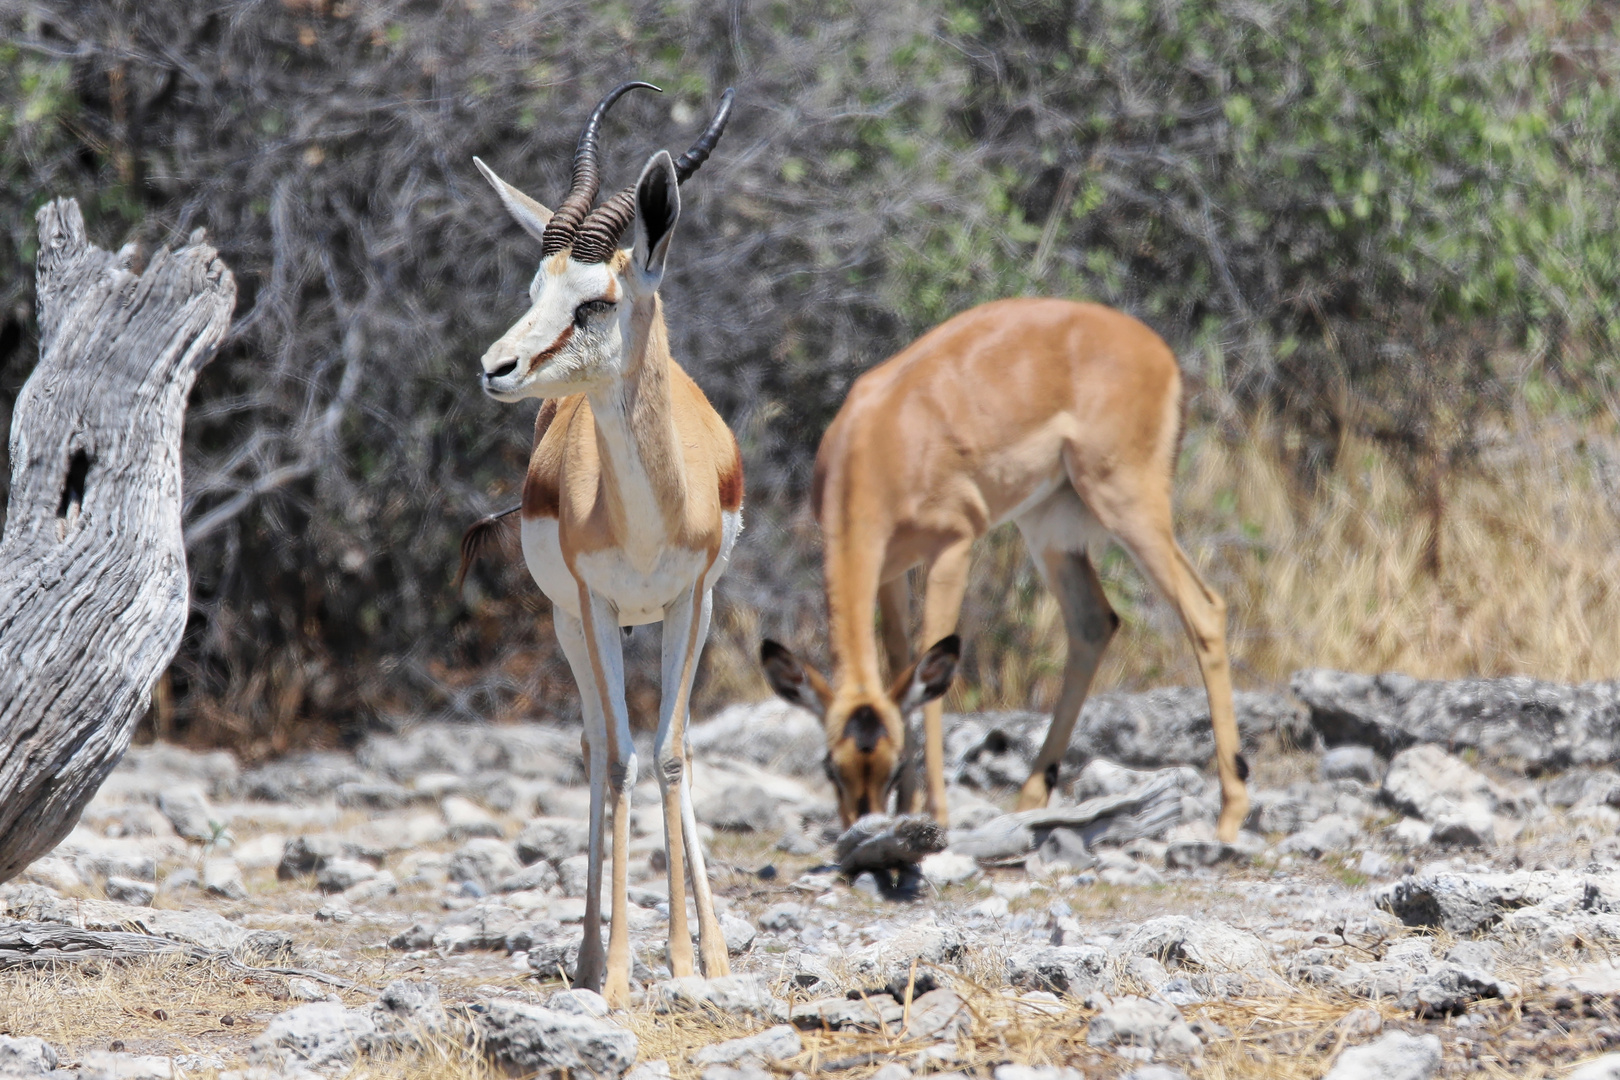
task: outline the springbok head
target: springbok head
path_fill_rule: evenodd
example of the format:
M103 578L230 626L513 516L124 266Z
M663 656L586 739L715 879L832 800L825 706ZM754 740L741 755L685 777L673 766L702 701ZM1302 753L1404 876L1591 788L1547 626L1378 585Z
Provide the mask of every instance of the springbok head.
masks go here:
M905 769L915 767L920 745L913 739L908 720L922 705L945 695L960 658L960 638L953 634L934 644L883 693L864 693L851 688L835 688L818 672L771 639L762 643L761 662L776 694L815 713L824 725L827 747L824 769L836 788L841 818L846 827L867 813L886 813L890 799ZM897 812L906 813L911 808L901 806Z
M669 245L680 210L679 186L710 156L729 118L735 91L728 88L707 128L689 150L677 160L661 149L647 161L637 182L592 208L599 189L598 142L602 118L618 99L633 89L660 90L645 82L625 82L604 96L590 115L579 138L574 159L571 191L554 212L503 180L478 158L473 161L496 191L509 214L541 244L541 262L529 290L531 307L482 357L481 385L490 396L509 403L527 397L557 397L585 391L613 380L623 372L631 333L631 313L638 300L652 301L661 282ZM633 222L633 248L620 251L619 243Z

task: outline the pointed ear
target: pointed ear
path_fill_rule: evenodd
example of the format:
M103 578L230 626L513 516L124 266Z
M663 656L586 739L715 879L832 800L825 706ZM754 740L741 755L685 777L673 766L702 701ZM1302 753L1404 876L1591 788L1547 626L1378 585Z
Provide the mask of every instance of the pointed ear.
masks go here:
M553 215L552 211L497 176L492 169L475 156L473 162L484 177L496 191L504 207L519 225L537 240L542 239L545 226Z
M636 185L635 237L631 262L644 288L656 289L662 278L670 240L680 212L678 179L669 152L660 150L648 161Z
M803 664L787 649L774 641L767 639L762 642L761 661L772 688L783 699L807 709L820 717L824 717L826 707L831 698L831 690L823 677L815 669Z
M891 689L891 696L904 713L944 696L955 673L960 656L960 638L953 634L936 643L908 670L897 679Z

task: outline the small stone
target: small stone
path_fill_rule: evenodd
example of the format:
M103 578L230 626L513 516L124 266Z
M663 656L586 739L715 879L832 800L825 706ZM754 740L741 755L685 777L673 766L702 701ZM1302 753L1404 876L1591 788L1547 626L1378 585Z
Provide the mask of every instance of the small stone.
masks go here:
M938 987L913 999L906 1023L901 1033L902 1038L939 1041L953 1041L971 1026L971 1017L961 997L949 987Z
M449 1017L443 1007L438 987L428 981L397 980L386 986L371 1009L371 1018L376 1028L378 1039L385 1045L395 1048L421 1049L421 1036L443 1033L448 1029Z
M411 793L401 785L386 781L378 782L353 781L339 784L335 790L337 805L347 808L360 808L389 811L401 808L410 801Z
M722 1012L779 1021L787 1019L787 1006L772 994L763 976L755 975L733 975L713 978L689 976L672 979L657 984L648 992L657 1013L693 1011L712 1008Z
M1143 998L1127 996L1116 999L1091 1020L1087 1033L1088 1045L1112 1049L1125 1048L1143 1048L1158 1054L1187 1058L1199 1058L1202 1053L1202 1043L1183 1020L1179 1011L1171 1005Z
M329 995L328 991L312 980L301 977L290 977L287 981L288 996L292 1000L300 1002L312 1002L326 1000Z
M1382 778L1382 771L1377 754L1371 747L1348 745L1331 748L1324 752L1319 763L1319 773L1323 780L1355 779L1370 784L1378 784Z
M336 858L329 861L317 872L316 879L317 888L326 893L342 892L362 882L376 877L380 871L370 863L350 858Z
M1046 1065L1042 1066L1034 1066L1012 1063L997 1066L992 1075L995 1080L1085 1080L1084 1074L1073 1068Z
M797 1031L789 1025L780 1024L754 1035L730 1040L702 1047L693 1054L691 1059L696 1065L733 1064L745 1061L764 1063L783 1060L797 1055L803 1051L802 1041Z
M565 897L586 897L588 888L589 859L587 855L578 855L563 859L557 865L560 889Z
M1610 1053L1588 1062L1566 1075L1564 1080L1620 1080L1620 1053Z
M467 841L451 856L448 866L449 879L454 882L475 882L485 894L494 889L497 884L523 869L511 846L502 840L490 837L479 837Z
M360 882L343 891L341 895L343 902L353 907L364 907L392 895L397 892L398 882L391 872L384 870L378 872L375 876Z
M172 1059L168 1057L101 1051L90 1051L81 1055L78 1074L79 1080L177 1080L179 1074Z
M1349 1039L1366 1039L1381 1032L1383 1027L1383 1019L1380 1013L1375 1009L1363 1007L1351 1010L1335 1022L1335 1027Z
M614 1024L586 1016L553 1010L511 999L499 998L490 1001L487 1011L478 1016L477 1025L485 1052L499 1065L519 1072L565 1072L573 1075L616 1080L632 1068L638 1051L635 1034Z
M450 795L441 802L441 809L449 837L453 840L465 840L478 837L500 839L504 832L498 820L486 810L470 800L458 795Z
M1189 1080L1188 1075L1183 1070L1162 1064L1150 1064L1134 1070L1121 1076L1121 1080Z
M747 783L728 787L723 792L701 800L696 809L696 816L699 821L721 831L772 833L781 832L783 823L779 800L758 785Z
M972 879L980 873L978 862L973 858L947 850L928 855L917 864L924 878L937 889Z
M611 1009L600 994L588 989L578 988L555 992L546 1000L546 1007L555 1011L596 1018L606 1017Z
M746 920L725 913L717 918L730 955L739 955L747 951L752 945L756 937L756 929Z
M205 859L201 879L204 889L209 893L232 900L246 900L247 892L241 869L233 858L223 857Z
M882 1066L875 1072L871 1074L868 1080L911 1080L913 1073L911 1069L901 1062L888 1062Z
M526 865L542 861L556 863L568 857L585 854L590 836L588 822L568 818L544 817L532 820L527 823L515 842L517 856Z
M108 899L121 903L143 906L149 906L155 898L156 888L154 883L115 876L106 879L105 890Z
M776 845L776 849L785 853L798 856L812 856L821 850L821 844L806 834L796 830L791 830L784 833Z
M638 1063L626 1076L624 1080L670 1080L671 1071L667 1060L659 1060Z
M57 1067L60 1055L54 1046L37 1037L17 1037L0 1035L0 1075L17 1073L26 1074L49 1072Z
M432 943L436 929L424 923L418 922L389 940L389 947L400 951L412 951L428 948Z
M759 917L759 927L768 932L781 932L803 930L805 909L803 905L790 903L776 904Z
M874 873L870 871L865 871L856 876L851 885L852 890L874 900L881 900L883 896L883 890Z
M296 1064L312 1068L346 1064L354 1060L359 1047L376 1035L375 1025L368 1011L347 1009L339 1002L322 1001L296 1007L273 1018L262 1033L252 1041L247 1055L250 1062L269 1065Z
M500 880L496 885L494 891L502 893L533 891L548 891L558 886L559 878L555 868L549 863L542 861L525 867Z
M201 791L193 788L184 788L161 793L158 798L158 809L173 827L176 833L186 839L198 842L207 842L215 838L214 812Z
M1392 1031L1372 1043L1343 1050L1325 1080L1426 1080L1436 1074L1441 1063L1442 1045L1438 1037L1431 1034L1415 1037L1399 1031Z

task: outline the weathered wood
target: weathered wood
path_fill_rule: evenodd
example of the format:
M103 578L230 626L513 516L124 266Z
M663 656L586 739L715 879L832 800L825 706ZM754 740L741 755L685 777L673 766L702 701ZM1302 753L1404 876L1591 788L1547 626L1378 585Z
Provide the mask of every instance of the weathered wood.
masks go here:
M933 819L921 815L896 817L872 814L858 819L836 842L835 849L840 869L852 875L865 870L903 869L946 847L946 833Z
M11 435L12 485L0 552L0 882L9 879L68 834L84 806L122 755L158 679L178 648L189 608L181 522L181 433L186 400L193 383L228 327L235 300L235 280L198 230L185 248L159 251L141 275L130 270L133 248L110 254L89 244L76 202L56 199L39 210L38 299L41 359L16 401Z
M130 961L160 957L176 957L191 963L216 963L245 974L301 977L346 989L375 994L376 992L346 979L315 970L295 967L258 967L247 964L227 950L213 950L167 938L130 931L97 931L56 923L34 922L0 922L0 972L16 968L50 967L90 960Z

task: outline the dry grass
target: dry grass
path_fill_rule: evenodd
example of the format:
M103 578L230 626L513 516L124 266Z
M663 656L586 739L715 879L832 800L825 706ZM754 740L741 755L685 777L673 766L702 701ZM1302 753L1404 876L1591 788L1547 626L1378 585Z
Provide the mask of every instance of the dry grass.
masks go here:
M1502 432L1481 462L1445 482L1439 575L1425 568L1427 529L1419 498L1389 454L1369 444L1346 443L1338 467L1311 495L1302 495L1262 424L1236 444L1204 429L1188 432L1177 487L1177 531L1192 560L1228 601L1231 650L1239 685L1281 686L1294 671L1313 665L1437 677L1524 675L1571 682L1613 677L1620 650L1620 442L1610 430L1550 420ZM1049 707L1059 688L1065 647L1056 605L1037 578L1015 528L1007 525L980 543L962 623L970 654L950 702L955 709ZM1174 615L1124 553L1114 548L1103 558L1102 577L1123 623L1094 684L1098 690L1198 683L1197 669ZM711 648L727 653L709 667L711 681L737 697L766 692L754 669L751 614L739 611L717 628ZM799 644L812 656L825 654L819 621Z

